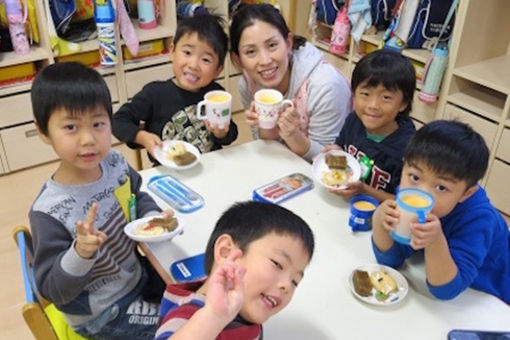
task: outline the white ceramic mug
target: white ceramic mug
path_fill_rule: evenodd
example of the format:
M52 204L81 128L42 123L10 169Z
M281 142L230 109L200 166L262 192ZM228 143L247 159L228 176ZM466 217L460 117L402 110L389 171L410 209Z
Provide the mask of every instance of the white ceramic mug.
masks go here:
M255 110L258 115L259 127L263 129L270 129L275 126L281 111L286 104L292 106L294 106L292 101L288 99L283 100L283 95L279 91L272 89L261 89L256 92L254 96L255 104Z
M197 118L202 120L206 119L212 126L216 126L221 129L225 128L230 123L231 119L231 106L232 98L231 94L225 91L219 90L209 91L204 97L204 100L198 103L197 108ZM205 114L202 112L205 105Z
M434 199L430 194L422 190L413 188L410 188L399 190L396 196L397 205L400 212L399 224L396 226L396 230L391 233L392 238L396 241L403 244L410 244L411 238L410 223L415 222L422 223L426 223L426 216L432 209L434 205Z

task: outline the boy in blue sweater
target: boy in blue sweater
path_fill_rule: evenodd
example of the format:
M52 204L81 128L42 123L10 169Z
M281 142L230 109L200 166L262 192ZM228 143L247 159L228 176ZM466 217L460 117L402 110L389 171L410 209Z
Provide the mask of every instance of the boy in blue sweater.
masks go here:
M426 125L420 129L410 141L404 153L404 164L399 188L419 188L428 192L434 197L435 205L426 218L426 224L411 223L410 228L412 233L410 246L395 243L389 234L399 222L399 213L395 200L386 200L376 210L373 221L373 249L378 262L394 267L398 267L417 250L424 249L427 285L431 293L439 299L452 299L469 287L494 295L510 304L510 234L506 223L500 214L491 204L484 189L476 183L484 176L487 168L489 152L483 138L466 124L454 121L438 120Z

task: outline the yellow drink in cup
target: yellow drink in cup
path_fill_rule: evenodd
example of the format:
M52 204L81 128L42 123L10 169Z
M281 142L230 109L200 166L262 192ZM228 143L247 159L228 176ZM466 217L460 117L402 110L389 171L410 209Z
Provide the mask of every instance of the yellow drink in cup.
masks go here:
M229 96L222 94L213 94L208 96L207 95L207 100L211 101L212 102L216 102L220 103L225 102L229 100Z
M267 95L262 95L258 97L258 99L261 103L270 105L274 104L279 100L273 96Z
M363 201L358 201L353 204L355 208L361 211L371 211L376 209L376 205L370 202L362 200Z
M420 189L406 188L407 189L402 189L397 193L396 198L397 206L400 212L399 222L395 227L395 231L390 232L392 237L395 241L404 244L410 244L411 240L411 235L410 224L418 222L422 224L426 222L426 215L432 210L434 203L433 197L428 193Z
M229 125L231 120L231 105L232 97L230 93L220 90L209 91L204 97L204 99L197 104L197 118L201 120L207 120L213 127L217 127L222 129Z

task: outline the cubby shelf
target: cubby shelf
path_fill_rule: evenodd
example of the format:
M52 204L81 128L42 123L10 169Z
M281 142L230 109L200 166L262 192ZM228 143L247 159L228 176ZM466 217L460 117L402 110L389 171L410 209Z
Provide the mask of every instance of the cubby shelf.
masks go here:
M48 59L50 54L47 49L39 46L30 46L30 52L24 55L20 55L13 52L2 52L0 55L0 68L5 67L31 62L35 62L38 61Z
M457 75L474 82L508 95L510 94L510 55L505 55L482 61L465 66L456 68L453 70L453 74Z

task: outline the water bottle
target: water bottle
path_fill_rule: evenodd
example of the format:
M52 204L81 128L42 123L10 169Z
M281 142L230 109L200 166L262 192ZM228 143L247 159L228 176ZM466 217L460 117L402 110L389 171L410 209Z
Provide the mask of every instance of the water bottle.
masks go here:
M428 104L432 103L436 101L443 75L446 68L447 63L448 59L448 50L445 48L435 48L433 51L432 56L426 68L425 72L425 76L424 85L418 96L420 100Z
M25 4L25 12L23 16L21 6L18 0L4 0L6 9L7 18L12 45L15 53L21 55L28 54L30 50L26 33L25 28L25 24L27 16L27 7Z
M142 29L152 29L157 27L157 23L155 13L154 0L137 0L138 19L139 17L138 26Z
M337 55L340 55L346 52L346 50L350 29L350 24L349 19L347 13L348 11L345 5L338 13L335 20L332 32L331 40L329 48L330 52L331 52Z
M94 0L94 20L95 20L98 32L100 63L105 66L114 65L117 63L117 54L115 32L115 13L112 5L111 0Z

